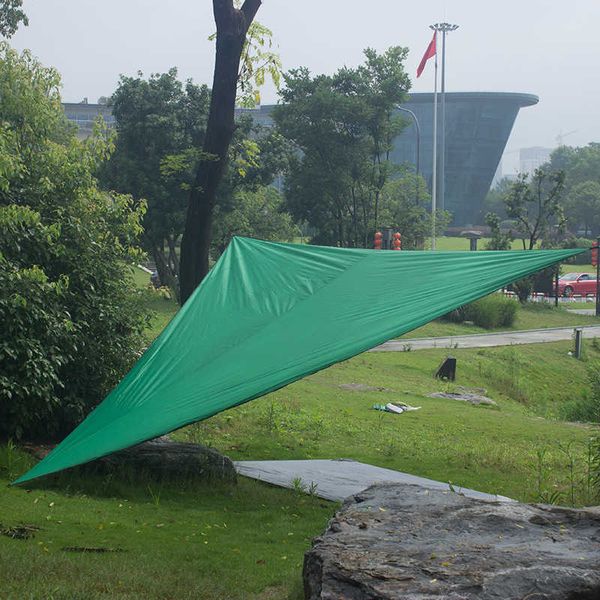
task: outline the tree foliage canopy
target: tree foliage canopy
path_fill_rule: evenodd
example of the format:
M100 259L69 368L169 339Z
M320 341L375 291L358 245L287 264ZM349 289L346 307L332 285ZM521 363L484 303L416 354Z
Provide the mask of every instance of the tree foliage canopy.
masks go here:
M586 146L576 148L565 146L561 146L552 153L549 165L551 169L559 169L565 172L565 213L568 220L569 229L574 233L581 229L585 235L595 236L600 235L600 143L591 143Z
M548 238L564 232L566 223L563 210L564 172L538 168L531 176L523 174L514 182L505 198L505 204L507 216L515 221L516 230L522 235L524 249L533 250L540 239L549 242Z
M43 66L26 51L21 56L4 43L0 45L0 202L0 317L4 329L0 346L0 437L49 438L64 434L109 391L131 365L140 349L146 319L135 298L127 263L137 254L135 243L144 206L133 207L130 197L106 194L98 189L93 173L111 150L100 132L85 142L78 141L61 108L59 90L60 80L56 72Z
M143 221L144 228L143 239L144 246L154 259L162 282L175 288L179 267L176 246L183 230L189 189L182 187L178 178L164 176L163 162L171 156L171 170L176 164L181 170L196 159L205 134L210 94L208 86L198 86L189 81L183 83L177 77L177 70L173 68L166 73L152 75L146 80L141 72L135 77L121 77L117 89L111 97L112 110L117 126L114 153L100 170L100 180L103 186L147 201L148 208Z
M383 195L387 185L400 171L390 158L394 140L407 123L397 114L396 107L405 100L411 84L403 66L407 55L407 48L393 47L381 54L371 49L365 50L365 63L353 69L344 67L331 76L322 75L312 76L306 68L295 69L284 75L284 85L280 93L283 102L273 113L280 132L296 144L297 150L286 181L286 201L290 211L296 219L307 222L315 231L313 241L317 243L368 247L376 227L390 224L382 221L396 218L398 224L400 211L391 206L393 191L400 192L399 186L388 187L385 208ZM412 218L417 213L426 217L423 207L413 207ZM420 200L427 200L424 193Z
M122 77L111 101L117 125L114 153L101 170L101 182L105 187L146 200L148 208L144 218L143 244L154 259L161 281L176 290L179 271L178 246L183 232L188 197L200 162L209 158L201 150L205 134L210 100L210 90L189 80L184 83L177 79L177 70L173 68L166 73L152 75L146 79L141 72L135 77ZM228 162L215 199L218 215L230 225L216 224L217 237L211 245L211 259L216 260L222 250L223 240L228 239L237 231L231 215L243 213L252 192L264 197L259 188L270 184L276 174L286 168L290 145L276 131L254 125L250 116L244 115L238 119L228 152ZM248 228L249 220L241 229L247 234L272 239L278 235L275 229L268 229L268 225L289 228L286 219L282 216L283 221L268 219L253 233ZM274 214L283 215L279 208Z
M22 9L23 0L0 0L0 35L6 38L12 37L16 32L20 24L27 26L29 21L27 16Z

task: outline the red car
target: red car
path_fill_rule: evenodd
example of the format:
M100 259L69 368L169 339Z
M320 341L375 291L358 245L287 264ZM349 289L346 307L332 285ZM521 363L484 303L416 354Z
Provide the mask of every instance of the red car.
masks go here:
M558 291L560 295L567 296L571 296L575 294L579 294L583 296L590 295L595 295L597 282L595 274L587 273L567 273L559 278L558 283Z

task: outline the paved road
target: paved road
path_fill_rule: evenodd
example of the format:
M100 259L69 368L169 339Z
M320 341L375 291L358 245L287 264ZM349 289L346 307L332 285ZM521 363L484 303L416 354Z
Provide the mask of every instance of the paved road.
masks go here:
M573 336L574 327L555 328L473 335L448 337L426 338L411 338L391 340L371 350L371 352L398 352L437 348L473 348L503 346L521 344L543 343L570 340ZM584 338L600 337L600 326L582 327Z
M239 474L275 485L292 489L301 484L307 492L312 484L314 494L327 500L340 501L365 489L374 483L389 482L397 482L412 485L418 485L427 489L434 489L452 493L448 484L347 459L336 460L286 460L264 461L238 461L234 463ZM455 491L474 498L497 501L513 501L506 497L453 486Z

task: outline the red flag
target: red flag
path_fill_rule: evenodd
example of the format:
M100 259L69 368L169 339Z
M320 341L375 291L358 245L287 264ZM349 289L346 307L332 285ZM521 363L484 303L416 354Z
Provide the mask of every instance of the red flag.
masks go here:
M436 31L434 31L433 37L426 50L417 69L417 79L421 75L425 67L427 60L431 58L436 55Z

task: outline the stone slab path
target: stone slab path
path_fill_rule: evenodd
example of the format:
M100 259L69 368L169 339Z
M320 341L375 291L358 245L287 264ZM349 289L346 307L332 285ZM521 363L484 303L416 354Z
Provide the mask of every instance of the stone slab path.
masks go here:
M358 493L375 483L393 482L417 485L427 489L432 489L453 493L448 484L433 480L367 464L348 459L328 460L315 460L237 461L234 464L239 474L285 488L293 489L300 484L307 490L313 485L315 495L324 499L335 501L341 501L350 496ZM454 486L454 491L469 497L494 501L513 502L509 498Z
M461 348L473 348L503 346L518 344L528 344L553 342L569 340L573 338L574 326L566 327L486 334L427 338L405 338L391 340L370 350L372 352L398 352L437 348L446 348L450 349ZM600 337L600 326L582 326L584 338Z

